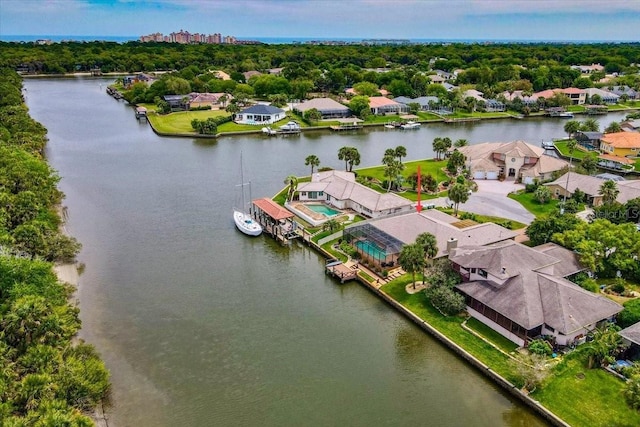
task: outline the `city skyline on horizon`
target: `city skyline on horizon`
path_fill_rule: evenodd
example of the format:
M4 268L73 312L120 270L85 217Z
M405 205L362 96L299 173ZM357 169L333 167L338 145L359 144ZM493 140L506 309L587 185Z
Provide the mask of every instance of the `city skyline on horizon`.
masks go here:
M640 23L640 3L620 0L566 0L561 2L546 0L400 0L393 2L378 0L356 0L348 2L332 0L242 0L231 2L160 0L137 2L125 0L0 0L0 36L75 36L136 37L159 32L166 34L185 28L190 32L203 34L222 33L246 40L288 38L336 40L349 39L470 40L585 41L639 41L630 34Z

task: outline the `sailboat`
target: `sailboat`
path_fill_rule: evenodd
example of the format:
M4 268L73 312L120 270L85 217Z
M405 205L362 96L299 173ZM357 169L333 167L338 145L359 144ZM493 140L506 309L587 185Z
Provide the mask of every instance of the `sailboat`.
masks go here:
M242 154L241 152L240 166L241 170L241 184L237 185L241 187L241 208L233 208L233 217L236 227L243 233L252 236L259 236L262 232L262 227L256 220L252 218L249 212L245 211L246 207L244 197L244 186L248 185L250 191L250 182L244 183L243 169Z

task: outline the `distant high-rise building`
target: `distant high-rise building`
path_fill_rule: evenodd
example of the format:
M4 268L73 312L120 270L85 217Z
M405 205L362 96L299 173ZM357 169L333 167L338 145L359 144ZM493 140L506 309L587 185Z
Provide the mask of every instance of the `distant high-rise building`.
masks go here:
M161 32L140 36L140 42L165 42L185 44L197 43L210 44L219 44L223 43L228 44L236 44L241 43L233 36L222 36L221 33L208 34L200 33L190 33L181 29L179 32L173 32L168 35L163 35Z

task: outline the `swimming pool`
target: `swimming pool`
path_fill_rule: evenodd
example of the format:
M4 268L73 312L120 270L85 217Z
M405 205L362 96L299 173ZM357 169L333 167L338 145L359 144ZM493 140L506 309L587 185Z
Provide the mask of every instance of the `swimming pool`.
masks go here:
M373 242L366 240L361 240L356 242L356 247L360 249L367 254L377 260L385 260L387 255L386 252Z
M325 205L321 204L307 204L306 206L311 210L317 213L319 213L323 214L328 217L336 216L336 215L340 214L340 212Z

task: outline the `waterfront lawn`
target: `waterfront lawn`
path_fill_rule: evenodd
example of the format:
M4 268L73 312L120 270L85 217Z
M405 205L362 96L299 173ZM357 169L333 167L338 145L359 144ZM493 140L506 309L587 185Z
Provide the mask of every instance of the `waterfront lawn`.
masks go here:
M404 162L405 168L402 173L405 178L416 172L419 164L420 166L422 176L430 174L439 182L447 179L447 176L443 170L446 166L447 162L446 160L427 159L418 161ZM358 169L356 171L359 176L371 177L380 181L381 182L385 180L384 171L384 166L380 165L374 167ZM396 147L388 147L392 149Z
M543 386L534 392L531 396L572 426L596 427L615 426L640 426L640 413L628 407L622 394L624 382L602 369L587 369L582 358L577 354L571 353L555 368L551 376Z
M530 212L537 217L544 215L549 215L558 210L558 205L560 201L557 199L551 199L548 203L542 204L535 199L534 193L518 192L520 193L510 193L508 197L518 202Z
M509 340L489 327L483 323L474 318L469 318L467 321L466 326L474 331L480 335L484 338L491 342L503 351L507 353L514 352L518 347L518 345Z
M568 140L563 140L561 141L555 141L554 144L558 150L563 156L567 157L573 157L574 161L575 160L581 161L589 152L583 150L577 146L574 150L571 156L570 155L567 145Z
M381 289L399 303L405 307L481 361L510 381L517 382L513 374L509 357L498 351L492 346L464 329L461 325L464 320L462 316L444 316L431 305L424 292L418 292L414 294L407 294L405 287L412 282L412 276L407 274L384 285Z
M191 133L195 134L195 132L191 125L192 119L205 120L211 117L228 116L228 112L217 110L199 110L197 111L192 111L176 112L164 115L161 115L153 113L148 113L148 119L151 123L156 131L160 133L164 133L187 134Z
M621 392L623 385L622 381L601 369L586 369L577 351L568 355L554 370L543 386L539 388L530 396L574 427L636 426L640 425L640 414L627 406ZM405 286L411 283L411 275L405 275L385 285L380 289L398 302L502 376L516 385L521 385L521 381L514 375L512 366L508 357L461 327L464 318L457 316L444 317L428 301L423 291L412 295L406 293ZM578 379L579 374L584 374L584 379Z

